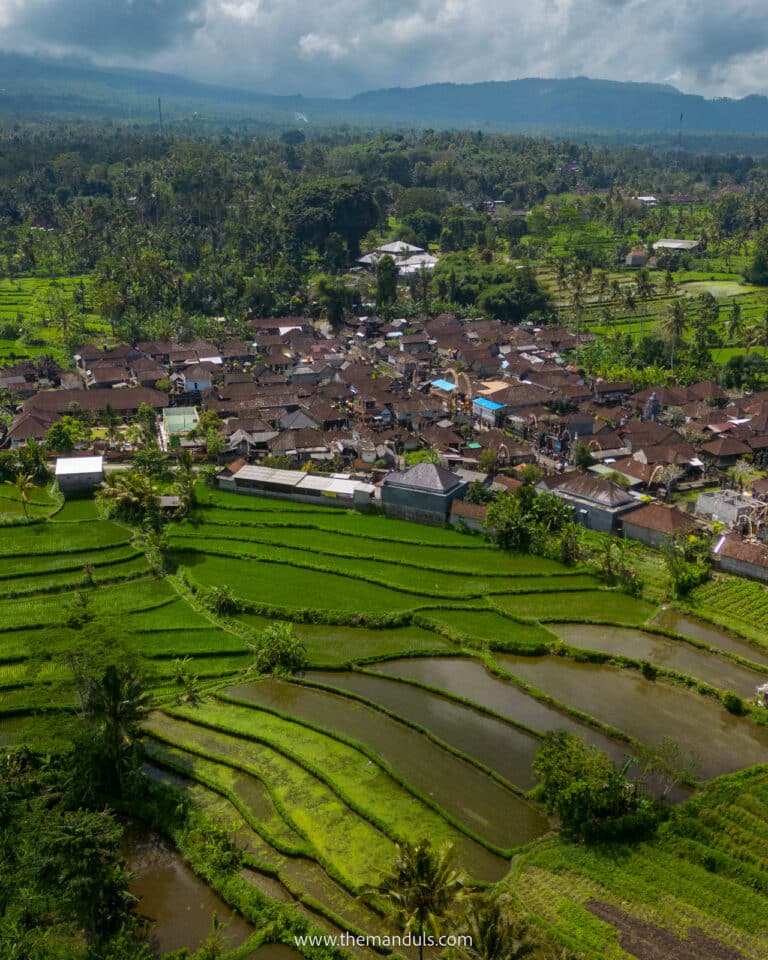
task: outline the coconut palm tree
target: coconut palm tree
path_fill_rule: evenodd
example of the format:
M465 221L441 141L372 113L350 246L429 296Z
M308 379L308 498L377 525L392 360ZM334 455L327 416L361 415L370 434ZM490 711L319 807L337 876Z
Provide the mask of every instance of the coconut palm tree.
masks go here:
M120 435L119 427L122 421L120 417L113 409L109 403L107 403L102 414L102 423L105 429L105 434L109 443L115 445Z
M683 300L677 298L668 307L667 312L661 323L661 331L670 343L671 369L673 374L676 351L682 340L688 321L687 314Z
M441 926L461 901L469 896L464 874L453 866L453 848L449 844L437 850L433 849L429 841L425 839L415 843L398 846L398 853L392 869L377 885L366 885L359 896L367 902L383 901L388 906L405 933L416 932L419 937L419 960L423 960L423 941L427 935L438 937Z
M18 492L18 496L24 513L25 519L30 520L28 506L31 497L31 492L34 486L34 478L31 474L19 473L14 481L5 481L15 486Z
M144 693L140 681L129 669L109 665L100 678L87 677L81 692L84 719L95 727L103 744L106 759L120 792L123 784L123 760L125 751L131 747L137 734L139 722L149 703L149 695Z
M608 274L605 270L598 270L594 277L594 289L597 300L601 303L605 300L610 289L610 282Z
M768 310L766 310L758 320L748 328L747 332L748 338L747 346L762 346L764 356L768 356Z
M730 342L737 341L744 335L744 323L740 305L734 301L724 323L725 334Z
M468 943L457 947L456 952L460 960L520 960L537 952L542 945L540 936L525 921L506 915L499 900L484 897L473 899L462 923L462 933L466 933Z

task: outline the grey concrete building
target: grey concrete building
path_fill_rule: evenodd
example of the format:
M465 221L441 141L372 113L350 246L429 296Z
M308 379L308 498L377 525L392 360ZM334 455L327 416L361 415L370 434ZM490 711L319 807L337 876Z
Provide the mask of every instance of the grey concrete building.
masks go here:
M579 472L574 472L565 475L551 492L568 502L573 508L575 521L588 528L604 532L611 532L617 529L622 515L636 508L640 503L630 495L622 487L610 480L598 478L592 475Z
M90 457L61 457L56 460L55 475L60 491L64 493L84 492L92 490L104 480L103 456L92 456Z
M381 489L381 504L386 515L423 523L442 525L448 521L452 502L457 499L463 499L469 484L458 475L433 463L421 463L405 471L393 471L384 478Z
M701 492L696 500L695 511L697 515L729 527L735 527L743 517L747 517L754 511L756 504L755 499L731 490L716 490Z

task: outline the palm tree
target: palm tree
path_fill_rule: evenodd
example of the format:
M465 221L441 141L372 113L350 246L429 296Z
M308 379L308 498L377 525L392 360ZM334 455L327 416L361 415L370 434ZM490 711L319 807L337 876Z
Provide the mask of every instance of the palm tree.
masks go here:
M14 481L6 481L6 483L14 485L18 492L19 500L22 506L25 518L29 520L28 504L31 498L31 491L34 486L34 477L30 474L19 473Z
M749 337L748 346L763 346L764 356L768 356L768 309L762 315L760 319L750 326L747 332Z
M106 504L110 513L130 523L143 524L154 529L160 528L161 519L157 503L158 491L148 477L134 469L109 474L102 489L97 492L97 499Z
M602 303L605 299L610 288L610 283L608 275L605 270L600 270L595 274L594 281L594 287L597 300Z
M456 952L460 960L520 960L535 953L541 946L541 939L526 921L505 916L499 899L475 898L463 920L462 933L466 932L468 943L457 947Z
M442 922L452 913L457 904L468 896L464 874L452 865L453 848L449 844L435 851L427 839L415 843L398 846L398 854L392 869L378 885L366 885L359 895L367 902L382 901L388 905L405 933L416 931L419 937L419 960L423 960L423 941L427 935L438 936Z
M572 275L569 282L571 307L574 313L576 320L576 330L577 348L580 338L580 333L581 319L586 306L586 288L583 275L580 271L576 271Z
M674 295L676 288L676 283L673 275L668 268L665 273L663 284L664 293L668 296Z
M669 340L671 355L671 369L674 374L675 353L682 340L688 320L684 302L680 299L675 299L668 307L666 315L662 321L661 328L663 335Z
M734 301L730 311L724 322L724 327L726 335L729 341L737 341L743 336L744 330L744 324L740 305Z
M107 403L102 414L102 423L105 429L106 437L110 444L116 444L119 434L119 427L121 423L121 418L113 409L109 403Z
M120 792L123 784L123 754L133 743L137 734L138 724L149 703L149 695L143 692L140 680L127 668L120 668L114 665L109 665L99 680L92 677L86 678L84 688L81 692L84 718L97 728L103 743L107 760Z

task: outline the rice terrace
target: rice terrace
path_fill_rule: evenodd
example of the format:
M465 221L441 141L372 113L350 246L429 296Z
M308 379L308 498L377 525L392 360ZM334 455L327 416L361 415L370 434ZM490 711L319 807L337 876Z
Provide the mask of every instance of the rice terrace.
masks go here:
M359 894L379 881L403 843L451 844L460 867L481 887L497 885L562 944L584 958L764 958L768 953L768 772L764 766L768 729L748 702L768 667L768 646L759 643L764 615L757 604L737 600L739 633L716 626L732 595L762 588L723 576L695 590L684 607L661 609L653 585L641 599L607 587L583 567L501 550L480 536L342 509L241 496L198 485L197 504L185 519L167 525L163 573L129 528L101 516L93 500L58 501L38 489L27 506L35 523L23 523L12 491L3 494L2 571L0 578L0 743L54 751L69 735L77 713L71 661L104 633L138 663L153 700L144 722L144 768L156 782L175 785L236 838L242 865L224 893L234 906L269 895L316 931L381 934L392 929L378 906ZM558 728L577 734L621 764L672 738L682 754L698 757L687 784L650 777L649 790L668 793L671 810L652 838L616 847L563 842L553 831L554 822L532 796L535 757L545 734ZM297 672L253 671L254 640L270 629L299 640L306 661Z

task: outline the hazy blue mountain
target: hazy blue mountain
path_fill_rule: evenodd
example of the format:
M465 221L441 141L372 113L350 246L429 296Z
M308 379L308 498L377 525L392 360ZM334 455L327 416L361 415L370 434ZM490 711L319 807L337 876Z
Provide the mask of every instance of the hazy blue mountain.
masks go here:
M682 113L685 132L768 134L768 98L754 95L737 100L722 98L711 99L683 93L668 85L597 80L581 77L566 79L530 79L469 84L432 84L411 88L395 88L363 92L345 99L319 99L268 95L256 92L201 83L177 76L147 71L99 68L83 63L49 60L12 53L0 53L0 117L106 117L144 121L157 118L157 98L161 96L164 116L171 123L199 116L251 120L282 124L339 122L384 125L482 127L558 131L677 131Z

